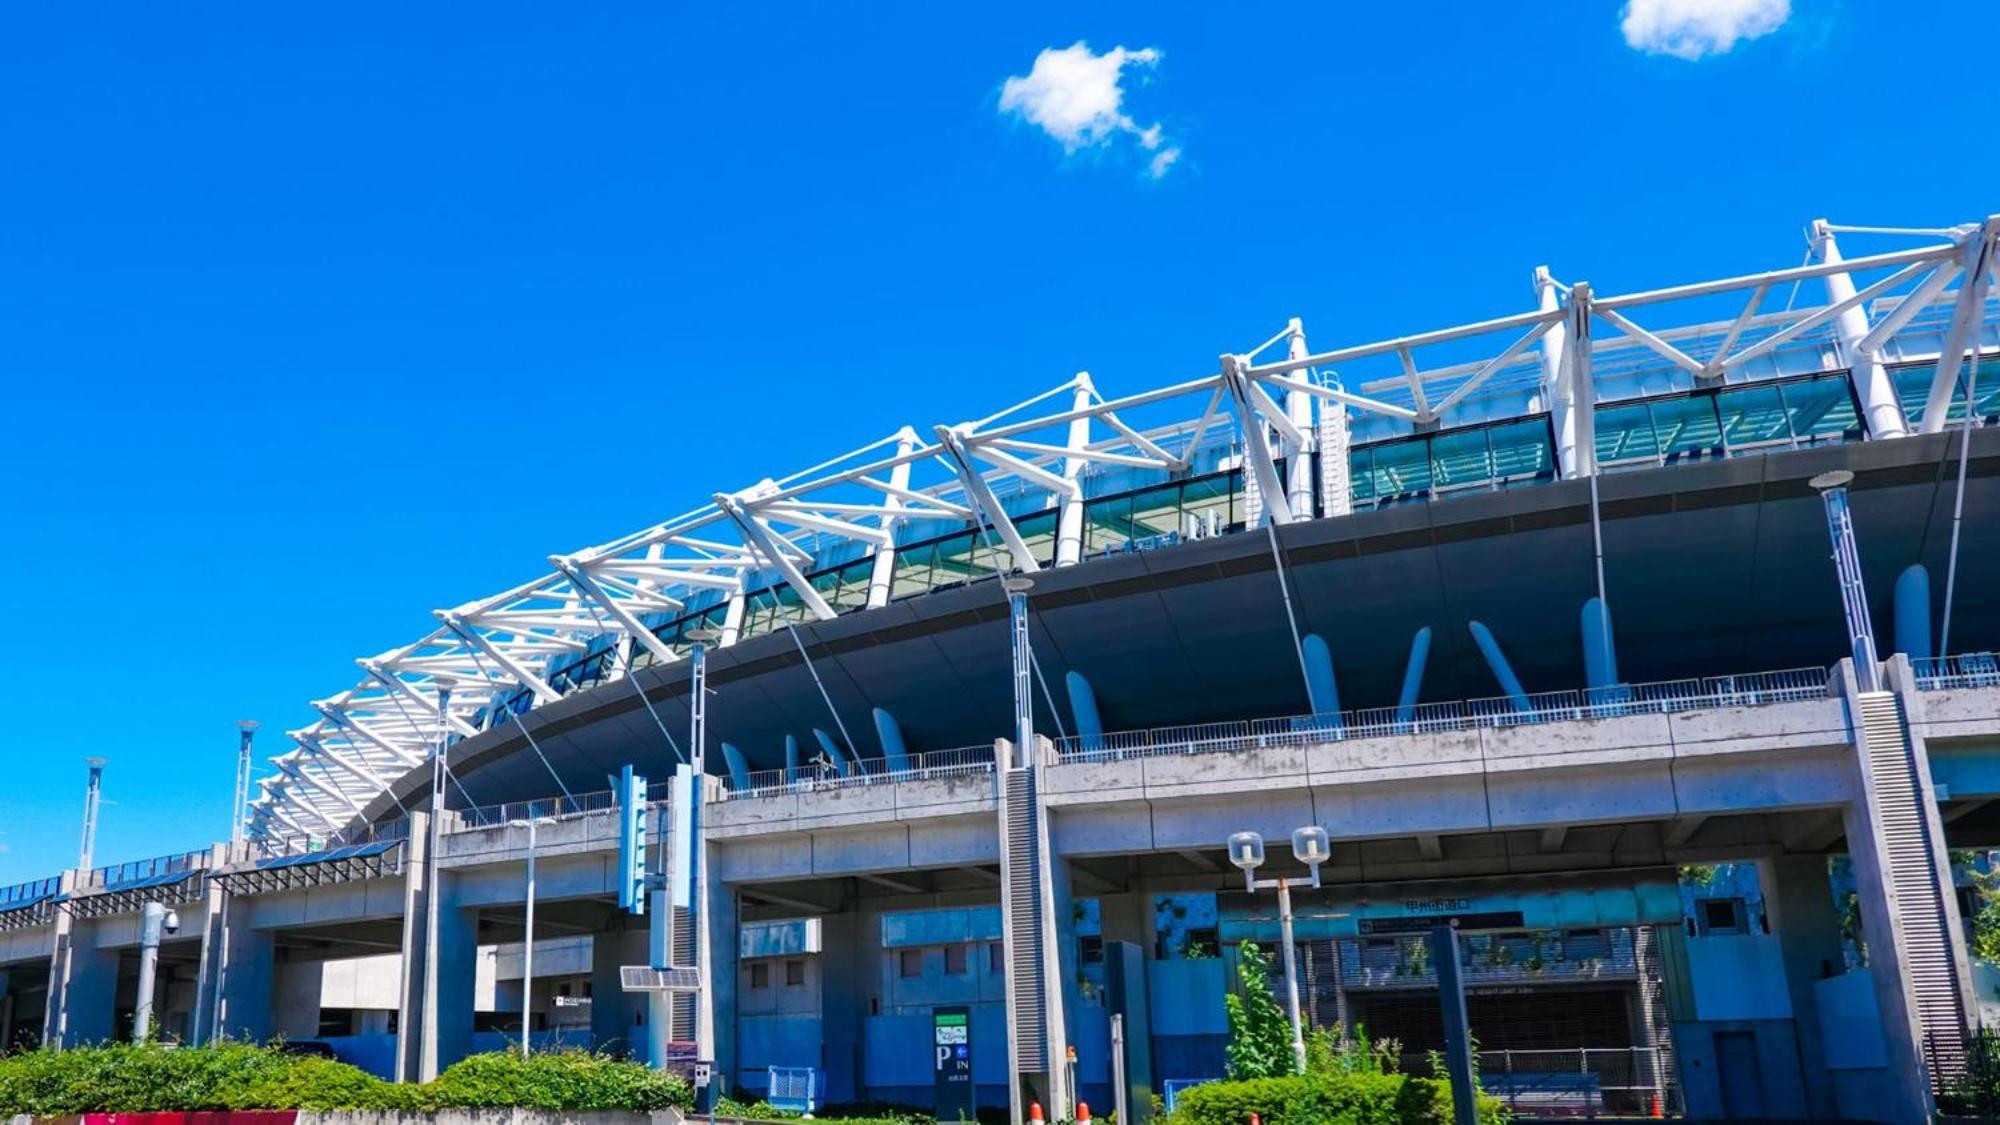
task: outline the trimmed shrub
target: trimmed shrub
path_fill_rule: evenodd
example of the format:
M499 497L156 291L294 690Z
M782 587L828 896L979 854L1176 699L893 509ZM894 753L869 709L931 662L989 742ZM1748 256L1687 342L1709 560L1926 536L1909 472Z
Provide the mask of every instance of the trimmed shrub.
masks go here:
M424 1108L423 1087L390 1083L351 1065L318 1056L287 1059L288 1066L228 1077L216 1090L215 1099L225 1108L233 1110L261 1109L334 1110L419 1110Z
M1182 1091L1169 1125L1246 1125L1254 1111L1263 1125L1449 1125L1453 1117L1448 1083L1396 1073L1353 1071L1290 1077L1208 1083ZM1482 1125L1500 1125L1508 1119L1504 1106L1497 1098L1481 1097L1479 1114Z
M0 1060L0 1114L66 1115L93 1112L146 1112L225 1109L218 1092L227 1084L249 1085L274 1079L297 1061L269 1049L245 1044L221 1044L196 1051L149 1044L79 1047L64 1051L42 1050L17 1054Z
M1183 1090L1178 1097L1170 1125L1247 1125L1251 1113L1257 1113L1263 1125L1289 1125L1285 1119L1286 1108L1295 1101L1304 1098L1312 1080L1304 1075L1206 1083Z
M425 1089L427 1105L444 1108L518 1107L551 1110L619 1110L648 1111L688 1105L691 1092L688 1083L678 1076L652 1070L643 1065L581 1051L548 1052L525 1057L512 1051L471 1056L451 1066Z

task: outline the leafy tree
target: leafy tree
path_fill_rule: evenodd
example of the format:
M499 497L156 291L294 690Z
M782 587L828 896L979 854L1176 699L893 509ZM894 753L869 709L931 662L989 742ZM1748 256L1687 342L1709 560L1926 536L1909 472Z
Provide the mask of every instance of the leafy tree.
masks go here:
M1244 941L1241 946L1238 967L1239 987L1224 998L1230 1036L1225 1053L1229 1077L1240 1080L1288 1076L1296 1073L1296 1061L1292 1051L1289 1021L1274 997L1270 982L1270 958L1252 942Z

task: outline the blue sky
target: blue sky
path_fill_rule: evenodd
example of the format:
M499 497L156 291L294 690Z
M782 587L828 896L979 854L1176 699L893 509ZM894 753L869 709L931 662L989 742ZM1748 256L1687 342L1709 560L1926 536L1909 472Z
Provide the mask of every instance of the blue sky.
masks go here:
M1807 220L1938 226L2000 210L1993 149L1967 146L1992 120L1975 75L1946 76L1951 46L1992 28L1990 4L1645 0L1617 4L1395 6L1043 4L758 8L740 5L444 6L154 5L116 11L16 4L0 17L0 470L0 560L11 628L0 659L0 884L74 863L84 756L109 757L99 859L134 859L224 836L237 719L263 721L266 751L357 674L352 663L426 631L430 613L537 575L549 553L589 545L912 424L976 417L1089 368L1107 395L1201 372L1301 315L1316 343L1358 342L1525 308L1536 263L1606 292L1797 263Z

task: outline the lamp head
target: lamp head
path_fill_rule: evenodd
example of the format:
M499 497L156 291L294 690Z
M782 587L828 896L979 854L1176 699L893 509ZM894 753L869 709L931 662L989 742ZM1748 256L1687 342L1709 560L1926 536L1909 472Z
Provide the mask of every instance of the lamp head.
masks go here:
M1294 830L1291 839L1293 854L1299 862L1309 867L1315 867L1328 861L1331 856L1329 835L1325 829L1315 824Z
M1009 593L1026 593L1034 587L1034 579L1022 575L1012 575L1001 579L1003 589Z
M1854 474L1847 470L1832 470L1812 476L1808 482L1809 486L1821 492L1844 487L1853 481Z
M1228 838L1227 846L1231 863L1246 872L1253 871L1265 862L1265 846L1262 836L1255 832L1246 831L1233 834Z

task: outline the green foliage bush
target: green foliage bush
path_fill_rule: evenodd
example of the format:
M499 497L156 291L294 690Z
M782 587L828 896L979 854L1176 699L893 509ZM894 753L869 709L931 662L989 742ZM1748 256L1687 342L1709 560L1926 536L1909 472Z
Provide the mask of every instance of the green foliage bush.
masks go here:
M527 1057L510 1051L470 1056L447 1069L428 1089L429 1105L454 1108L517 1107L553 1110L621 1110L648 1111L687 1105L691 1091L685 1079L636 1064L582 1051L546 1052Z
M1228 1074L1233 1079L1260 1079L1294 1074L1296 1067L1288 1018L1275 1000L1270 983L1270 958L1253 943L1244 941L1239 950L1238 973L1239 987L1224 997L1229 1039L1225 1049Z
M1307 1075L1209 1083L1182 1091L1168 1125L1247 1125L1251 1113L1256 1113L1262 1125L1449 1125L1452 1114L1448 1083L1370 1070L1316 1072ZM1496 1098L1481 1097L1481 1125L1499 1125L1506 1120L1504 1105Z
M25 1052L0 1058L0 1118L19 1113L48 1116L88 1113L262 1109L426 1111L440 1107L525 1107L554 1110L653 1110L688 1104L691 1091L683 1078L581 1051L545 1053L525 1059L511 1052L473 1056L449 1068L436 1082L421 1086L391 1084L352 1066L326 1058L287 1054L276 1047L222 1043L198 1048L157 1045L109 1045Z

